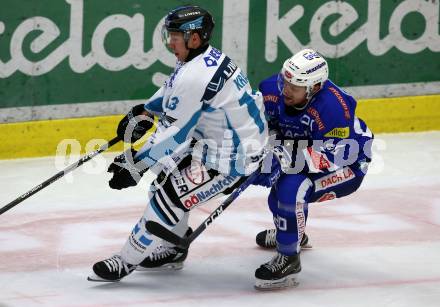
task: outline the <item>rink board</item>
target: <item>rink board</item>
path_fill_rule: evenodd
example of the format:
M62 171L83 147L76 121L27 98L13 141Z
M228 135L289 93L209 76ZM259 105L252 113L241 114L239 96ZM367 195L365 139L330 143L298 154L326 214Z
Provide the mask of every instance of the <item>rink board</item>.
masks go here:
M122 116L118 115L107 116L50 120L12 123L0 125L0 159L7 159L61 155L66 152L66 147L68 152L83 153L92 149L115 136L116 127ZM431 95L429 96L416 96L380 99L361 99L358 104L357 115L365 121L374 133L411 132L440 130L440 95ZM121 151L123 144L117 144L110 151Z

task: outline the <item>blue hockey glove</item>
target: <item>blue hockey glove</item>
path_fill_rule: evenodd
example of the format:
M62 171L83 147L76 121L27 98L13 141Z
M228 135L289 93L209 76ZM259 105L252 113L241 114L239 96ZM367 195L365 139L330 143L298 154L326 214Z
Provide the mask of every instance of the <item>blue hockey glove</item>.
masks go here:
M273 148L266 156L263 161L262 169L260 173L257 177L253 184L262 186L267 187L272 187L280 177L283 171L292 166L292 160L291 156L284 146L278 145Z
M281 175L282 169L281 171L281 166L277 158L273 156L271 163L271 167L270 172L263 172L264 170L258 175L253 183L253 185L257 185L271 188L274 185ZM263 164L265 164L264 161Z
M115 158L112 164L109 166L108 171L109 173L113 173L113 175L109 182L110 188L120 190L129 187L137 185L143 175L149 168L139 169L134 163L134 156L137 152L133 149L131 149L131 152L125 152ZM126 155L130 155L131 153L131 157L127 157Z

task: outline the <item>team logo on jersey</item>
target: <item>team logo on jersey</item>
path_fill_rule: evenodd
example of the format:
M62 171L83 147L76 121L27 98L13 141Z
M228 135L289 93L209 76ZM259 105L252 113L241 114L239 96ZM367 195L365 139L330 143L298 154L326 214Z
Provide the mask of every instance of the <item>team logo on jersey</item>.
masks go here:
M350 167L344 167L344 168L321 178L315 180L315 191L325 190L326 189L339 185L348 181L356 177L354 173L351 169Z
M350 134L349 127L344 127L342 128L336 128L323 135L326 137L340 138L344 139L349 137L349 132Z

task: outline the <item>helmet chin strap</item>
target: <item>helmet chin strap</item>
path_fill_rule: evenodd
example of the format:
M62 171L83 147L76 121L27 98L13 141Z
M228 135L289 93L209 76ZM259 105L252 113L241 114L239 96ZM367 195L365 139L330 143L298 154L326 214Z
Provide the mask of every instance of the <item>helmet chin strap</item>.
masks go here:
M293 108L299 111L304 110L308 105L310 101L308 98L306 102L303 106L299 107L300 106L293 106Z
M312 97L321 89L322 85L322 82L320 85L320 89L319 89L315 92L313 92L313 89L314 85L312 86L307 86L306 89L306 102L303 106L299 107L298 106L294 106L295 109L301 111L299 110L304 110L308 105L310 102Z
M315 93L313 93L313 87L315 86L307 86L306 89L306 97L307 101L311 101L310 100Z
M188 43L191 36L191 32L187 31L183 33L183 36L185 44L186 49L191 49L188 47Z
M184 62L188 62L190 61L197 56L203 53L208 49L209 45L207 42L200 42L203 44L197 48L189 48L188 45L189 40L191 36L191 32L185 32L184 35L185 48L189 50L189 51L188 55L184 61Z
M318 84L320 85L319 89L314 92L313 93L313 89L316 84L312 86L307 86L306 89L306 97L307 101L310 101L313 96L322 88L323 84L322 82Z

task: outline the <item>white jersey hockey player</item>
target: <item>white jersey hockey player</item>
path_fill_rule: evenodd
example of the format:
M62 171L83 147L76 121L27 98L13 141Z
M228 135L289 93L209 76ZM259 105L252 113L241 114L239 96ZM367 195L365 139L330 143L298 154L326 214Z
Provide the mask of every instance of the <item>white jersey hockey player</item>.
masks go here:
M179 269L188 252L169 245L145 230L145 223L149 220L156 221L181 236L191 231L188 225L189 210L212 198L231 193L246 177L258 168L268 139L267 127L261 93L252 90L247 78L231 59L219 50L208 44L214 24L212 17L208 11L196 6L183 6L173 10L167 15L163 29L163 38L178 60L175 70L160 89L149 100L146 104L134 107L120 123L118 129L118 137L131 137L130 141L137 141L151 126L151 121L135 121L144 115L159 115L159 123L156 131L139 152L126 153L115 158L109 169L113 176L109 183L111 188L120 189L135 185L148 167L158 174L149 193L149 203L143 215L135 226L122 250L111 258L95 263L93 270L95 274L88 280L109 281L118 281L136 269L149 269L169 265Z

